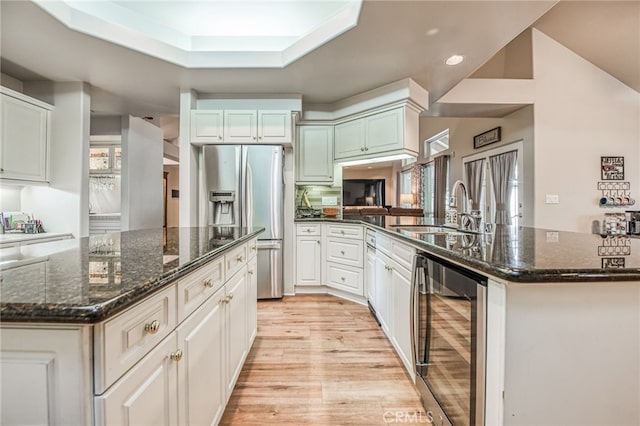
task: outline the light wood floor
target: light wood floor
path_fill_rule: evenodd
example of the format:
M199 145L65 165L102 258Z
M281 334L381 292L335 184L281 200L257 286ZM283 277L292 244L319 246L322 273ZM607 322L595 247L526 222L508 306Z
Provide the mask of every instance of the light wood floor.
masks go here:
M426 415L415 390L397 355L366 307L328 295L300 295L293 297L286 297L281 301L259 301L258 306L258 334L221 421L222 425L259 425L268 424L291 425L339 425L348 424L371 425L401 423L400 419L426 422Z

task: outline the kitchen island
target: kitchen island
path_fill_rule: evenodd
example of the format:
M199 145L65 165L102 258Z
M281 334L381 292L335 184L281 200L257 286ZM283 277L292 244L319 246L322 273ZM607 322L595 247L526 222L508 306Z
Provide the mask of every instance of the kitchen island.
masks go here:
M434 224L422 218L381 216L349 217L343 219L297 220L298 226L310 226L314 221L327 227L341 225L364 226L367 230L367 244L371 231L379 250L373 249L372 259L377 265L381 259L384 267L371 270L367 284L375 283L374 299L383 316L382 327L403 360L403 353L412 355L405 329L410 320L408 280L402 279L401 256L394 260L393 244L385 243L382 255L379 241L391 240L425 254L486 278L484 361L486 382L484 388L484 425L525 425L640 424L640 272L640 239L626 236L604 236L542 229L499 226L490 234L465 233L436 226L437 232L421 232L421 226ZM456 321L462 310L441 313L442 321L460 332L462 340L474 338L461 322ZM474 318L467 313L463 317L473 325ZM454 341L453 334L445 334L444 340ZM380 296L390 298L391 302L381 303ZM410 376L416 373L414 366L408 366ZM470 350L459 352L465 357L474 351ZM372 302L365 286L364 295Z
M256 334L257 235L264 230L226 227L137 230L0 250L3 262L0 311L1 363L3 382L1 424L210 424L219 419Z

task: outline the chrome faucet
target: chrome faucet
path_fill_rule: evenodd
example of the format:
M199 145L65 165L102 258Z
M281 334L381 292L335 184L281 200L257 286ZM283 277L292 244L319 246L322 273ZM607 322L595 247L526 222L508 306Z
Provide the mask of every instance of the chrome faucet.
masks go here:
M452 186L450 201L445 220L446 224L454 226L458 228L461 227L466 230L480 231L481 216L479 210L471 210L472 205L465 184L460 180L456 180ZM460 188L463 190L462 212L458 214L457 198L456 197Z

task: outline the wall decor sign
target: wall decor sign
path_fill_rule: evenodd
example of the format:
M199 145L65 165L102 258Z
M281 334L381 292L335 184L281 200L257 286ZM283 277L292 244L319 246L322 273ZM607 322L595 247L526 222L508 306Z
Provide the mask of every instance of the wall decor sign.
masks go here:
M614 257L612 258L602 258L602 268L605 269L609 269L624 268L625 266L625 258L621 257Z
M473 137L474 144L474 148L477 149L484 146L497 142L501 141L501 127L497 127L492 129L475 136Z
M601 176L602 180L624 180L624 157L620 156L601 156Z

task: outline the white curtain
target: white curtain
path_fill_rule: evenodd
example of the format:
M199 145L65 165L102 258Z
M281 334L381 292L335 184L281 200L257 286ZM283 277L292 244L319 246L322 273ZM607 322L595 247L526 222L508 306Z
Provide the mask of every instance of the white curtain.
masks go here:
M479 210L482 192L482 187L484 179L484 168L485 160L481 159L475 161L471 161L464 164L467 179L466 186L469 192L468 196L471 200L471 206L472 210Z
M505 153L489 157L489 163L491 168L491 172L496 205L495 224L511 224L511 218L509 212L509 208L511 192L511 182L514 177L517 158L517 151L510 151Z

